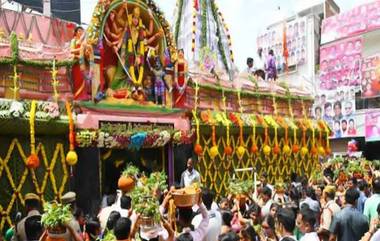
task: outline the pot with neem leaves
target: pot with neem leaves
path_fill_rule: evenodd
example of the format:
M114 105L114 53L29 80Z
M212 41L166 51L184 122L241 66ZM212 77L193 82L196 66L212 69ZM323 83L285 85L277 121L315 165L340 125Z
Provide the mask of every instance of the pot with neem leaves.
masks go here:
M139 173L139 169L136 167L132 165L129 165L123 172L120 177L118 181L118 188L124 192L128 192L132 190L135 186L136 182L136 177Z
M44 206L44 212L41 218L42 225L44 226L47 231L49 237L56 239L56 238L60 238L64 235L65 235L67 231L66 226L70 221L73 217L73 216L70 209L70 205L65 205L53 202L54 203L46 203Z

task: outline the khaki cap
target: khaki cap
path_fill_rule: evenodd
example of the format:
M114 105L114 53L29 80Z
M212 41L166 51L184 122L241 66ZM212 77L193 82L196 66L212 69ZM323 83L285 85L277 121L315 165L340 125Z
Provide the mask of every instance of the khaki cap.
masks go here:
M74 192L68 192L62 196L61 199L62 204L68 204L76 201L76 193Z
M40 200L39 196L33 193L27 193L25 196L25 201L30 200L36 200L40 201Z

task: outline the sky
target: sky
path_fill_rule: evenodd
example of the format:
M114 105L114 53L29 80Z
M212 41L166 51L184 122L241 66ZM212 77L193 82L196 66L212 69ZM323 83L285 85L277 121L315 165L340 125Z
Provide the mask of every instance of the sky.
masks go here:
M256 36L269 25L278 21L284 17L289 17L295 14L300 5L318 2L322 0L216 0L219 7L223 14L231 34L234 54L237 66L241 69L245 67L246 57L255 56L256 50ZM173 24L174 17L173 17L175 5L177 0L155 0L165 14L168 21ZM98 0L81 0L82 18L82 22L87 23L90 21L93 8ZM342 12L349 10L354 7L371 1L373 0L335 0Z

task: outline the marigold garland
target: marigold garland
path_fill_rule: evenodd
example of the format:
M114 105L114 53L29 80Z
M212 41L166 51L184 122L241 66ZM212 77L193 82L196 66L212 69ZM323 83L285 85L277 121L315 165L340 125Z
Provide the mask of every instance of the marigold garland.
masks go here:
M40 161L38 156L36 155L35 140L35 122L36 106L37 104L35 100L32 100L31 105L29 122L30 126L30 147L31 153L27 159L27 167L30 168L34 169L38 167L40 165Z
M198 155L201 155L203 151L203 149L201 145L200 144L200 125L199 120L197 116L197 114L195 110L192 111L196 126L196 143L194 148L194 152Z
M214 122L212 125L212 146L210 150L210 156L213 160L219 153L218 148L216 141L216 128Z
M197 13L198 9L197 11L195 4L193 7L192 20L192 41L191 50L194 54L195 50L196 44L196 28L197 24L196 26L197 20Z
M56 68L56 59L54 59L53 62L52 70L51 71L52 80L53 94L54 92L53 97L55 102L57 102L59 97L58 91L59 81L57 80L57 76L58 72Z
M70 102L66 101L66 109L68 117L69 123L69 151L66 156L66 161L68 165L72 166L76 164L78 160L78 157L75 151L75 142L74 123L72 113L71 106Z
M217 8L218 12L219 17L220 15L221 22L224 27L226 34L228 42L229 50L230 54L230 58L233 63L234 61L234 56L232 48L232 41L229 29L227 24L226 23L221 11L220 12Z
M258 148L256 142L256 125L255 121L252 121L252 137L251 135L252 143L251 150L250 150L252 154L256 154L258 152Z

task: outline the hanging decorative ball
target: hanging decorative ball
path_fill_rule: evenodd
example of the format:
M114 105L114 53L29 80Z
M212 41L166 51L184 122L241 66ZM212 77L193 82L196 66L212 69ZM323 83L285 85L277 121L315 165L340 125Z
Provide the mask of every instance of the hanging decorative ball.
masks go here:
M284 145L283 150L283 154L288 155L292 154L291 153L291 149L289 145Z
M327 147L326 146L325 153L326 157L327 156L331 155L332 151L331 148Z
M280 149L279 145L275 145L273 148L273 153L276 155L280 153L281 151L281 147Z
M269 145L265 145L263 148L263 150L264 154L268 156L269 154L270 156L271 149Z
M300 155L304 157L305 156L306 156L309 151L307 147L303 146L305 147L302 147L300 153L302 154Z
M199 156L200 155L202 155L203 151L203 149L201 145L200 144L196 144L194 148L194 152Z
M258 151L259 150L257 145L255 144L253 144L250 150L252 154L256 154Z
M295 155L296 154L299 152L300 148L297 144L294 144L292 147L292 151Z
M219 146L213 146L210 150L210 157L213 159L219 154L218 147Z
M244 156L245 152L245 150L246 150L244 146L239 146L236 151L238 158L240 159Z
M319 155L324 156L325 154L325 150L321 145L318 149L318 151Z
M27 159L27 164L26 164L28 168L35 169L39 167L40 166L40 162L39 157L35 154L31 154Z
M77 163L78 159L77 153L74 151L72 150L68 152L66 156L66 161L68 165L73 166Z
M232 155L232 153L233 151L231 146L226 146L224 149L224 153L228 156Z
M317 147L313 146L311 149L311 151L310 151L313 156L317 155L318 154L318 150Z

